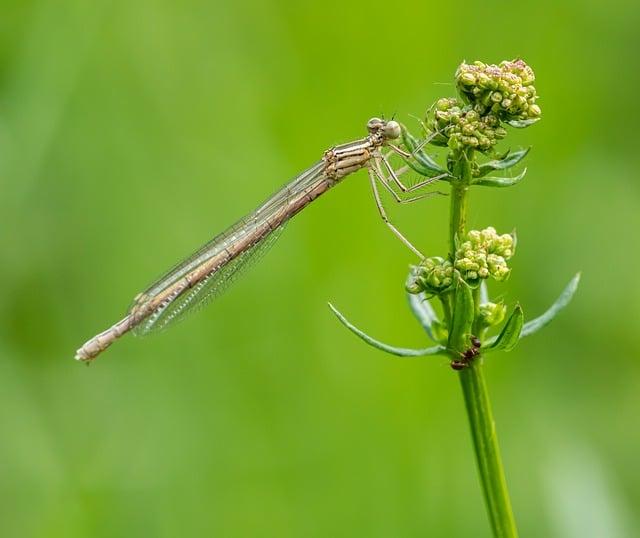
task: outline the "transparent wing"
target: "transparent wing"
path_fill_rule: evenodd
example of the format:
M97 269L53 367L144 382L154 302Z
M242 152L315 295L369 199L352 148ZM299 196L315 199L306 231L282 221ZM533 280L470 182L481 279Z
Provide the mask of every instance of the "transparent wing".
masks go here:
M214 257L234 243L250 233L259 225L279 211L293 197L297 196L314 187L323 176L325 162L321 161L300 174L267 199L264 203L252 212L213 238L190 256L172 268L166 273L151 284L139 297L144 300L155 296L164 290L209 259ZM143 306L142 300L137 300L133 308Z
M280 234L284 225L295 209L303 206L300 202L322 182L326 182L324 161L320 161L285 185L254 211L211 240L189 257L177 265L156 281L137 297L129 311L129 315L140 320L133 330L134 334L143 335L166 327L207 302L220 293L235 279L244 268L264 254ZM183 285L189 281L200 271L193 286Z
M191 313L197 311L213 299L221 294L246 270L261 258L279 238L286 224L285 223L263 239L197 284L180 295L175 299L167 304L162 305L132 331L137 336L142 336L161 331L175 323L184 319Z

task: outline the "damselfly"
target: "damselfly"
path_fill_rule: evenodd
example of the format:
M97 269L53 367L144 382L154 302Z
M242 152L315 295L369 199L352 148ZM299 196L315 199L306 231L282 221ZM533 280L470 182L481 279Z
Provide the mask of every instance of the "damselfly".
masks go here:
M381 150L384 146L406 158L408 154L393 143L402 133L398 122L372 118L367 125L369 136L360 140L336 146L326 151L322 159L284 186L253 212L217 236L138 295L127 315L111 327L87 341L77 352L76 359L89 362L129 330L140 336L167 327L218 294L238 276L239 272L268 249L278 236L287 221L323 193L357 170L367 168L376 203L383 220L400 240L422 259L420 253L389 220L381 202L378 185L383 185L400 203L412 202L433 193L422 193L409 198L399 196L392 184L404 193L412 193L439 178L429 178L409 187L402 182Z

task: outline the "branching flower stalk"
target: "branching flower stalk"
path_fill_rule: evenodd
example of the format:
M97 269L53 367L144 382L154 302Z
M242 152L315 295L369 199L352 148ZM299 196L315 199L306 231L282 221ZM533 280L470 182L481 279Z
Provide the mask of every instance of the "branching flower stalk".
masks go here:
M488 300L487 280L502 282L510 276L509 259L515 254L516 234L500 234L492 227L467 231L466 218L471 187L479 186L501 188L517 184L525 175L526 169L517 175L495 176L521 163L530 149L499 153L495 146L508 135L507 127L524 128L538 121L541 115L534 84L535 72L523 61L518 59L493 65L478 62L461 64L454 76L459 97L439 99L428 111L423 123L424 137L415 137L402 125L402 140L407 155L406 164L419 174L428 178L442 178L450 184L449 252L446 257L431 256L412 267L406 283L410 307L428 336L436 345L422 349L398 348L378 341L356 327L330 305L341 322L366 342L388 353L405 357L439 355L448 357L453 370L458 372L470 425L483 492L494 536L498 538L516 538L517 532L498 444L493 416L483 370L484 357L495 351L510 351L524 337L536 332L550 322L570 301L578 286L579 274L572 279L555 303L542 315L525 323L522 307L516 303L507 317L507 304ZM429 146L447 147L446 163L442 166L427 151ZM437 298L442 310L441 320L431 302Z

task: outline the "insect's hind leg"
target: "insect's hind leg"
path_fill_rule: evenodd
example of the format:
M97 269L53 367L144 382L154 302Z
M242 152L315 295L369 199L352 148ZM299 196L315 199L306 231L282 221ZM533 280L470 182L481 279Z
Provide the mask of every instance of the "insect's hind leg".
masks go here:
M407 187L399 178L399 176L408 170L408 166L403 167L400 171L396 172L388 161L388 156L392 154L390 151L388 155L378 154L376 159L382 162L389 176L397 186L403 193L412 193L439 180L449 176L449 173L444 173L437 176L427 178L414 185ZM382 170L380 170L379 163L377 163L379 168L378 172L382 175ZM418 200L425 196L421 196Z
M436 195L446 195L446 193L439 191L435 191L425 192L409 198L404 198L394 190L388 179L381 168L378 159L384 160L383 155L374 156L374 161L371 165L376 176L387 190L394 198L397 203L404 204L410 203ZM414 192L440 179L443 176L438 176L433 178L429 178L421 182L402 192L404 194ZM395 174L388 163L385 161L386 166Z
M374 166L369 166L368 170L370 182L372 187L374 197L380 216L385 223L400 240L404 244L421 259L424 259L424 255L407 239L389 219L383 206L377 185L377 181L379 181L386 187L390 189L384 178L379 175L379 173ZM391 190L396 196L398 195Z

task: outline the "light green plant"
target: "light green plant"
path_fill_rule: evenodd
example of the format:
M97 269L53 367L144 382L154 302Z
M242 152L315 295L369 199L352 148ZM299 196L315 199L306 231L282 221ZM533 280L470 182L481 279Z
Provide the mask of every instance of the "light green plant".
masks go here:
M526 175L526 169L517 175L495 176L520 164L529 152L529 148L499 153L495 146L508 135L507 127L523 128L538 122L542 111L537 102L534 71L520 59L493 65L478 62L461 64L454 75L459 97L439 99L429 110L423 123L424 138L415 137L403 125L402 138L408 166L426 178L443 177L450 185L449 254L445 257L437 256L427 257L411 269L406 284L410 307L434 345L423 349L398 348L378 341L354 326L330 304L332 309L342 323L369 344L388 353L405 357L445 355L459 376L470 424L481 482L494 535L501 538L514 538L517 533L498 445L495 426L483 372L483 358L492 352L512 350L521 339L536 332L547 324L568 304L577 288L580 275L574 276L556 301L543 315L525 323L521 305L515 304L507 316L507 305L488 299L487 280L502 282L510 276L509 260L515 254L516 234L498 234L493 227L467 231L466 223L470 187L505 187L517 184ZM428 152L428 146L447 147L446 164L441 166ZM437 316L433 300L440 304L442 316Z

